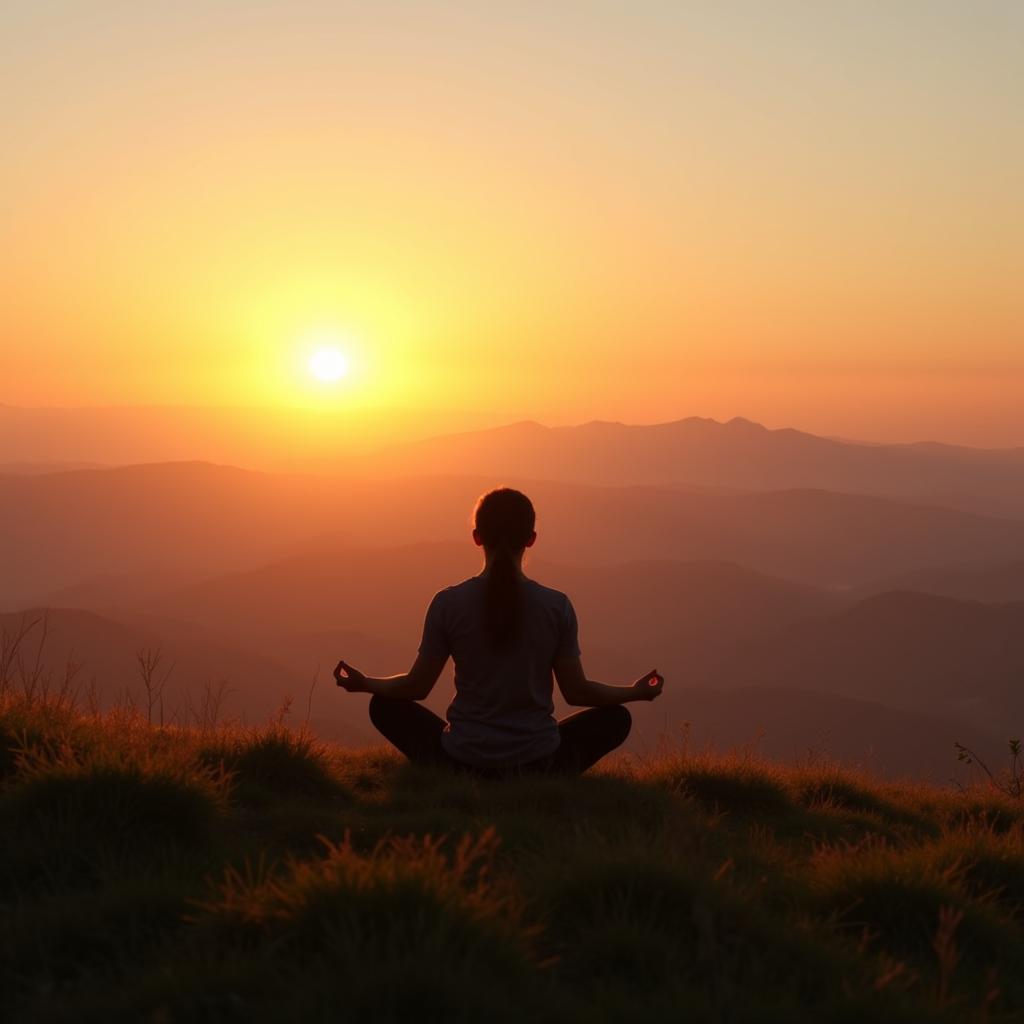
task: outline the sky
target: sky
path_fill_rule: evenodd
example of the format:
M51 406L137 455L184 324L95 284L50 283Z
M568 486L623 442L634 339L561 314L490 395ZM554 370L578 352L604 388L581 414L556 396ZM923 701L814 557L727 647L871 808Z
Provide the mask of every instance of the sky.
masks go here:
M6 0L0 37L0 224L0 403L23 406L168 405L343 411L349 424L360 410L398 410L429 428L452 416L480 424L530 418L557 425L597 418L647 423L690 415L736 416L869 440L933 438L982 445L1024 445L1024 192L1024 6L1014 0L846 0L466 2L99 2ZM349 372L334 384L314 380L306 364L325 345L343 352Z

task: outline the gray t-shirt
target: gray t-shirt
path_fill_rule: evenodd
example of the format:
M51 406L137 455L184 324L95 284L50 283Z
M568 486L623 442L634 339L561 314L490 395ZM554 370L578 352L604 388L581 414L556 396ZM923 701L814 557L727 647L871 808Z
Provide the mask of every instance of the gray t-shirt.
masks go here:
M455 665L455 696L446 712L448 723L441 739L448 755L465 763L481 766L525 764L553 753L559 747L559 734L554 716L552 667L555 658L579 656L577 618L567 595L528 579L524 580L522 631L512 647L497 653L488 646L483 625L484 576L476 576L436 593L427 610L420 654L452 657Z

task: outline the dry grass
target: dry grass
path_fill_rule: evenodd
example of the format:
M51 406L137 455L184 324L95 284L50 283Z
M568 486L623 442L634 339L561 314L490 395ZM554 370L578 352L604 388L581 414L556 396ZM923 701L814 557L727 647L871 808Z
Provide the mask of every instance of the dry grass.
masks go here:
M1024 1013L1024 806L996 792L887 783L831 765L772 765L748 756L621 759L582 779L525 779L494 783L412 768L384 751L345 751L277 723L262 729L158 727L131 713L80 715L63 703L7 696L0 702L0 1018L12 1020L313 1021L646 1020L1013 1020Z

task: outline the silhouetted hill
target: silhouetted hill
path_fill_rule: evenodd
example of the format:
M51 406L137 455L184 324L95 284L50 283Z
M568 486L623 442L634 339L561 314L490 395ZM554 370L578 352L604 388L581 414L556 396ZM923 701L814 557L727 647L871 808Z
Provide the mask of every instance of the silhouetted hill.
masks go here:
M228 635L273 638L316 632L332 628L403 637L410 655L416 651L424 611L431 596L443 586L479 571L479 553L470 544L444 543L411 545L385 549L365 548L334 542L249 571L226 574L165 596L155 606L160 613L202 622Z
M908 777L946 783L955 773L954 741L963 743L989 755L1004 751L1007 737L948 715L895 708L877 700L866 700L835 694L769 686L746 687L723 691L689 687L682 678L679 687L662 695L653 710L660 715L669 736L680 737L680 723L687 722L685 734L691 750L700 751L707 746L719 751L750 750L773 759L799 762L832 760L891 778Z
M803 649L781 666L775 662L787 646L780 638L815 636L820 622L829 633L838 601L833 595L723 563L641 562L579 568L534 559L527 568L533 577L571 593L579 613L585 665L592 676L623 684L655 665L673 681L653 715L659 726L638 726L631 747L651 746L661 729L674 734L684 720L694 723L694 739L724 748L764 735L764 753L784 758L813 748L847 762L871 764L877 771L945 779L954 739L990 748L996 739L991 713L973 722L959 721L956 707L934 707L929 664L897 651L904 692L891 702L885 688L858 687L845 668L821 654L820 672L831 671L844 682L835 684L801 673ZM440 584L478 571L477 553L466 544L433 544L390 549L338 548L303 554L249 573L232 574L179 592L163 601L160 614L195 618L241 645L279 657L301 676L319 667L325 677L338 656L379 675L405 670L414 658L426 602ZM451 696L450 668L428 703L441 712ZM992 691L990 709L1008 706L1005 693ZM897 632L906 626L898 607L892 614ZM955 636L959 622L935 624ZM831 691L814 695L799 688Z
M429 541L467 541L469 512L480 491L499 482L520 483L534 498L539 511L540 551L577 565L638 560L729 561L772 575L824 586L857 586L884 576L951 562L994 563L1024 560L1024 523L868 497L809 490L737 494L645 487L613 488L483 477L450 477L383 480L255 473L203 464L173 464L34 476L0 476L0 608L18 609L99 577L133 576L168 573L194 578L250 568L339 536L360 544L393 545Z
M1011 562L1004 564L973 566L960 565L930 567L883 580L864 588L863 596L894 590L914 591L964 600L997 603L1024 601L1024 562Z
M103 464L92 462L67 462L63 461L47 462L16 461L0 463L0 476L7 475L35 475L74 471L79 470L104 468Z
M40 669L40 685L58 689L69 665L79 666L74 681L81 702L85 703L91 688L103 709L128 699L145 712L146 698L135 657L138 651L160 649L163 653L160 675L173 666L164 691L164 718L189 722L189 706L198 707L205 684L224 682L228 692L221 714L253 723L264 722L288 695L295 699L295 713L304 717L312 677L296 672L278 660L243 645L234 646L200 624L141 616L126 622L78 609L30 609L17 613L0 614L0 636L14 637L29 626L20 650L21 669L16 661L11 672L17 689L28 676ZM316 702L316 724L327 735L343 736L346 742L364 742L370 735L362 718L349 726L331 695ZM327 683L321 680L321 698Z
M303 516L296 507L297 488L285 478L199 463L140 466L39 475L0 477L0 551L4 568L0 599L8 609L43 600L52 593L95 577L130 573L213 573L262 561L288 549L289 543L309 535L309 518L316 518L315 508ZM324 529L329 519L324 511L315 525Z
M376 549L342 545L326 546L247 572L227 575L179 590L154 605L164 614L196 620L227 633L276 636L343 627L375 635L405 636L410 652L415 648L427 602L437 589L479 572L481 553L470 544L451 542ZM597 638L629 637L633 645L648 645L657 649L694 642L759 636L832 607L833 599L823 591L777 579L724 562L634 562L582 567L555 563L532 557L526 569L535 579L571 593L584 626Z
M458 409L449 402L436 409L358 405L342 402L327 408L321 405L248 407L164 406L20 407L0 404L0 463L69 463L115 465L200 460L270 469L298 469L344 451L363 451L370 445L422 436L426 421L436 433L464 430L502 421L498 413Z
M546 542L561 560L580 562L607 561L614 557L626 559L724 560L782 578L823 586L850 587L885 574L948 562L952 551L969 560L983 560L975 553L986 552L988 561L1012 560L1024 555L1024 523L870 497L809 490L741 494L685 493L664 488L595 488L584 490L561 485L529 485L543 504Z
M154 606L160 616L198 621L241 645L284 659L295 670L306 674L318 664L331 667L340 655L381 675L405 670L415 655L427 603L435 590L479 571L479 552L469 544L449 543L382 549L325 547L250 572L231 574L171 594ZM654 664L679 672L680 683L709 676L734 649L781 627L833 608L833 599L825 593L725 563L628 563L578 568L531 558L527 571L536 579L570 593L577 609L588 671L612 681L630 681ZM451 694L447 676L430 702L441 709Z
M101 611L143 607L156 601L166 594L203 581L209 573L195 571L187 573L170 570L104 573L48 593L44 602L47 607L70 608L81 608Z
M623 684L654 665L667 674L671 684L651 712L639 718L630 749L652 749L662 735L678 736L684 722L692 723L692 741L721 750L753 743L768 756L790 758L812 751L888 774L945 779L954 740L998 750L1002 730L1020 704L999 668L1019 619L989 623L986 606L942 601L909 616L907 595L888 595L835 615L822 615L836 603L823 593L728 565L652 563L580 568L538 562L530 568L536 577L575 594L585 663L591 676ZM187 588L159 602L158 614L126 611L123 622L81 612L53 611L44 664L59 675L68 660L84 661L83 679L96 676L108 701L127 691L142 699L134 658L141 647L160 647L177 666L167 693L167 711L180 707L184 688L196 696L204 680L228 679L232 693L224 712L260 722L270 715L287 693L295 699L294 715L304 717L312 679L318 675L311 721L325 734L360 743L372 738L361 702L342 700L329 675L338 656L379 675L403 671L414 658L424 607L442 567L451 567L460 549L442 545L422 545L385 551L342 550L335 559L306 556ZM966 692L956 666L987 648L997 652L971 676L976 707L958 700ZM440 713L451 698L450 666L428 703ZM958 663L950 653L953 638L971 638ZM14 630L21 617L3 616L0 629ZM873 658L851 654L866 643ZM939 678L939 665L951 669L949 677Z
M1024 603L992 605L912 592L890 592L870 598L835 614L785 628L766 642L755 643L723 667L720 682L738 686L780 686L839 693L909 709L954 717L961 722L1016 735L1024 721Z
M792 429L771 430L740 417L724 423L692 416L675 422L646 426L595 421L581 426L547 428L531 421L479 432L440 437L386 449L373 458L373 469L391 474L488 472L513 476L602 485L662 485L687 484L756 490L821 489L886 496L930 504L948 505L989 514L1024 516L1024 449L986 450L930 443L883 445L828 439Z
M726 562L696 561L689 562L641 561L598 566L566 566L537 558L529 568L541 580L571 594L582 626L581 640L588 657L588 666L600 673L631 679L654 665L685 666L685 679L704 677L729 651L793 623L808 619L836 607L836 597L825 591L763 574Z

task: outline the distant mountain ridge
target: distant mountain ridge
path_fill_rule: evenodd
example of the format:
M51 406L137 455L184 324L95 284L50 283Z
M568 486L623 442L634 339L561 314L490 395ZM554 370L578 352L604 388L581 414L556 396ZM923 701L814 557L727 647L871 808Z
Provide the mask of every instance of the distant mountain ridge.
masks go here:
M114 465L206 459L263 468L299 468L302 462L346 449L364 433L392 440L422 436L422 423L431 422L435 431L454 431L496 422L497 415L458 409L450 404L434 410L350 405L347 401L328 409L316 404L294 407L123 405L76 407L26 407L0 404L0 463L100 463ZM365 442L353 443L352 450L365 449Z
M693 416L645 426L598 419L576 426L547 427L531 419L485 429L388 444L361 456L354 454L351 428L335 446L335 458L301 451L303 432L276 438L275 454L265 464L289 461L292 467L359 475L506 475L524 479L607 485L683 486L737 490L772 490L813 488L885 496L989 514L1024 518L1024 448L984 449L937 442L877 443L822 436L792 428L769 428L741 416L725 421ZM144 409L93 410L95 423L90 422L90 410L0 408L0 463L37 463L102 462L119 464L194 458L197 451L222 463L245 461L241 455L231 456L236 432L220 437L230 423L230 410L156 410L153 414L161 425L149 459L145 454ZM244 410L271 442L281 433L279 409L268 417ZM316 431L318 450L330 451L330 426L322 423ZM180 430L173 430L174 417L181 418Z
M909 444L870 444L826 438L789 428L771 429L738 416L724 423L696 416L655 425L633 425L597 420L578 426L545 427L531 420L478 432L448 435L386 447L360 464L386 475L483 472L594 485L696 485L749 490L820 489L876 495L942 505L991 514L1024 517L1024 449L979 449L928 442Z
M766 640L753 642L722 665L718 685L746 687L793 687L883 702L892 707L935 713L971 726L1018 735L1024 716L1024 602L988 604L923 593L892 591L878 594L816 619L784 627Z
M1024 560L981 565L946 565L929 567L874 582L865 592L872 593L893 590L906 590L971 601L1002 603L1024 601Z

